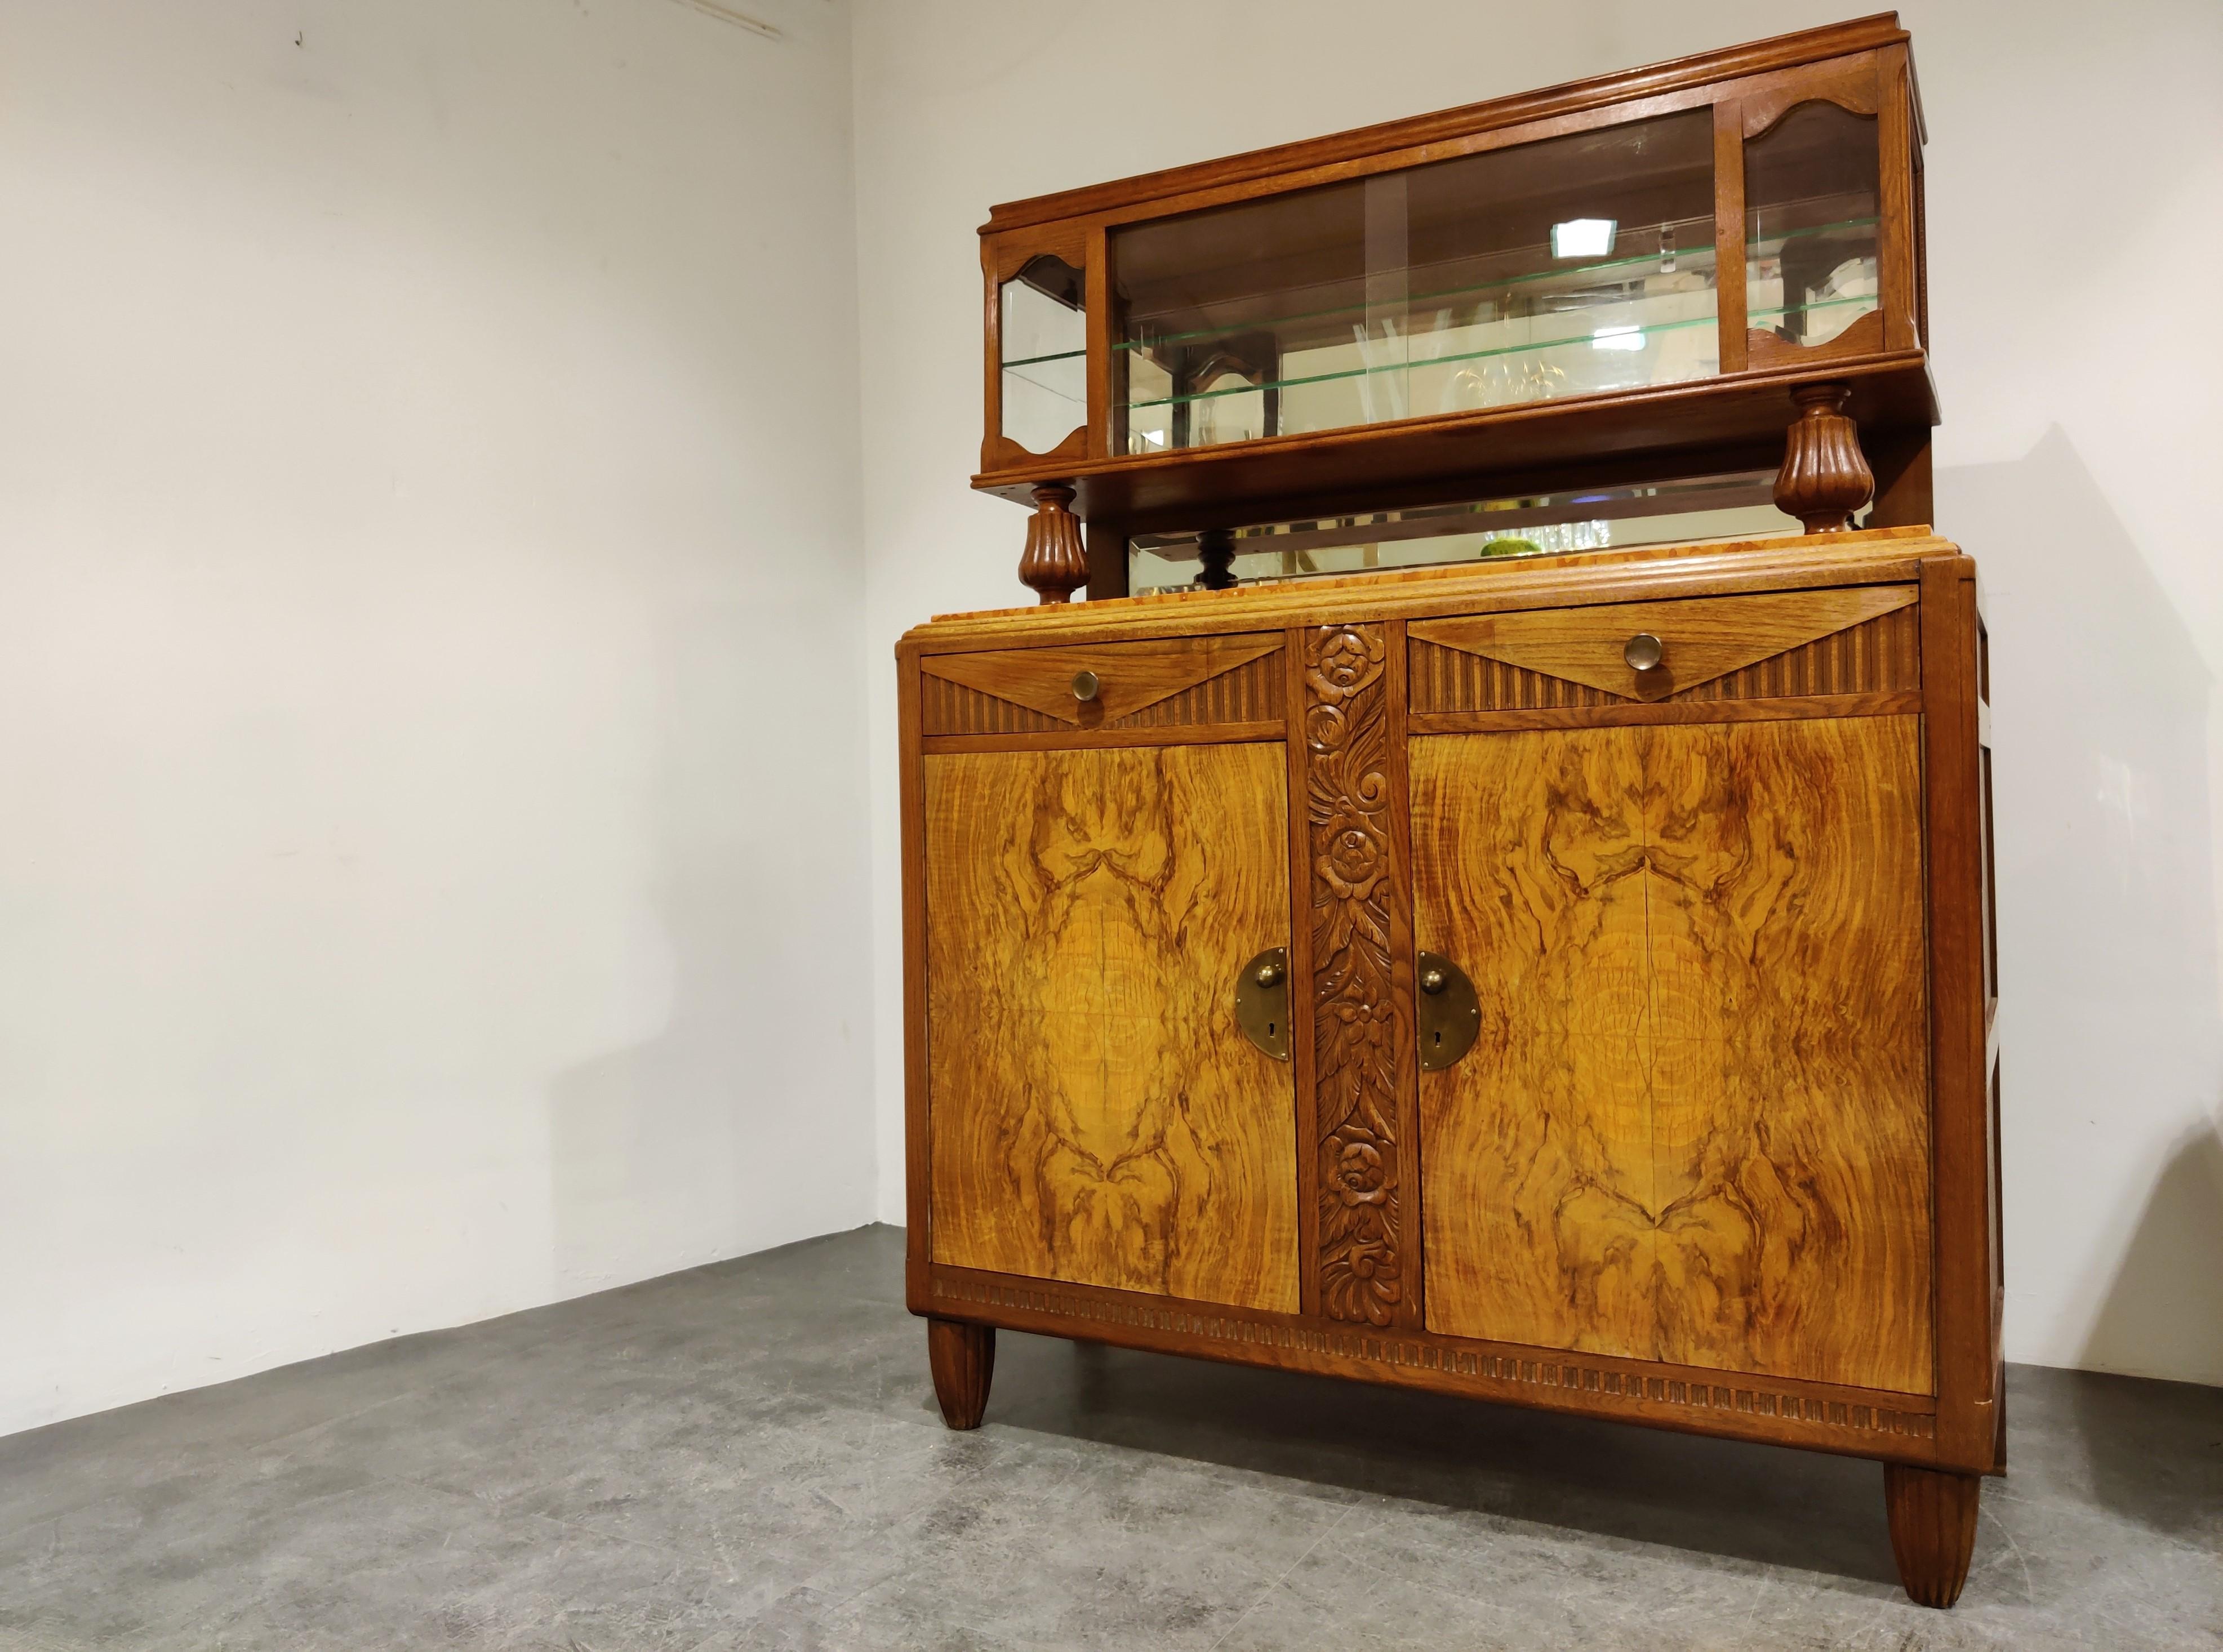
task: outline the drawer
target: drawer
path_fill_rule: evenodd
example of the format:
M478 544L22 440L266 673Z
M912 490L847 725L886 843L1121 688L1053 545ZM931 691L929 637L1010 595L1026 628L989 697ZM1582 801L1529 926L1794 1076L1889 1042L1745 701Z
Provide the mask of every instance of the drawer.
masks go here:
M922 656L922 731L927 737L1227 726L1255 727L1281 722L1286 694L1280 632L1269 632Z
M1919 688L1919 656L1915 585L1889 585L1522 611L1414 622L1410 627L1411 709L1420 713L1613 705L1616 703L1885 693Z

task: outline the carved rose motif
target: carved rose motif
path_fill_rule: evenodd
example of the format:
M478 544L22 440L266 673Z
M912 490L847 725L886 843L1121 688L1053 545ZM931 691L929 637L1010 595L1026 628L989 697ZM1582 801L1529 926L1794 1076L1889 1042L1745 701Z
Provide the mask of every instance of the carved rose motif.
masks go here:
M1387 870L1385 848L1375 828L1361 817L1345 811L1331 823L1325 836L1325 851L1316 862L1316 871L1339 900L1367 901Z
M1379 1204L1386 1198L1387 1170L1380 1153L1367 1142L1353 1141L1345 1146L1337 1166L1336 1179L1345 1205ZM1371 1267L1359 1271L1363 1274L1371 1274Z
M1316 1102L1319 1123L1319 1277L1323 1309L1331 1318L1382 1326L1394 1323L1401 1302L1394 1014L1390 983L1395 871L1387 822L1391 791L1386 762L1387 627L1370 625L1322 628L1308 636L1307 649L1309 845L1313 858Z
M1349 725L1341 709L1335 706L1314 703L1306 712L1306 737L1308 744L1316 754L1331 755L1340 750L1348 737Z
M1307 680L1317 697L1331 704L1338 703L1370 686L1381 673L1386 655L1386 642L1377 628L1342 627L1326 631L1319 640L1308 665Z

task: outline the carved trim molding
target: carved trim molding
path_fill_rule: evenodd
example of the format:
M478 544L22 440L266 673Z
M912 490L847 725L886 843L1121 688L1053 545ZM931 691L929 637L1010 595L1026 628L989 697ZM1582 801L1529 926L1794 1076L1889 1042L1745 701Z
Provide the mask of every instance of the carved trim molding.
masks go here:
M1319 1259L1321 1310L1330 1318L1386 1327L1393 1322L1404 1294L1395 994L1392 988L1391 900L1403 870L1395 865L1391 833L1386 627L1373 624L1317 628L1307 635L1305 736L1309 846L1313 856L1312 936L1315 1115L1318 1125Z
M1245 1317L1232 1311L1200 1311L1192 1305L1158 1305L1070 1294L1051 1285L1036 1288L952 1277L937 1272L933 1281L934 1296L944 1303L1016 1310L1103 1326L1122 1326L1231 1344L1298 1351L1363 1366L1424 1370L1509 1386L1560 1390L1593 1400L1681 1406L1701 1411L1731 1411L1868 1434L1934 1440L1936 1418L1929 1414L1770 1389L1725 1372L1720 1383L1610 1370L1541 1352L1535 1357L1502 1355L1401 1336Z

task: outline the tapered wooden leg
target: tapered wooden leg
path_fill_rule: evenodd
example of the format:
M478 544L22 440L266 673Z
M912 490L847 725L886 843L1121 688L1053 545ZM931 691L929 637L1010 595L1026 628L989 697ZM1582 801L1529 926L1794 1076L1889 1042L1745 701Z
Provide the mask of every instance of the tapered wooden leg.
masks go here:
M1942 1609L1952 1606L1962 1591L1968 1570L1977 1523L1981 1479L1978 1475L1885 1464L1885 1488L1892 1543L1904 1589L1917 1605Z
M991 1385L995 1347L993 1328L931 1317L928 1322L929 1362L936 1395L947 1426L954 1430L971 1430L980 1424Z

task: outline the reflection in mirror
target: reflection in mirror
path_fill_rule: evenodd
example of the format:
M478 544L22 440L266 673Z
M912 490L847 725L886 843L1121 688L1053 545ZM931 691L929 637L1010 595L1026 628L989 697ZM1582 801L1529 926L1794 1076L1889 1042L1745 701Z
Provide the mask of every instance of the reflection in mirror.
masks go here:
M1835 339L1855 321L1876 309L1880 177L1878 121L1825 102L1810 102L1793 108L1781 121L1744 146L1748 323L1792 344L1812 347Z
M1036 257L1000 288L1001 434L1032 454L1048 454L1086 424L1085 284L1082 272L1053 255Z
M1234 531L1232 572L1239 584L1393 568L1568 554L1642 544L1768 537L1798 533L1801 525L1772 504L1774 472L1757 470L1621 487L1389 510L1332 518L1252 525ZM1201 564L1196 533L1170 532L1136 536L1129 540L1130 591L1136 594L1190 587L1198 582Z

